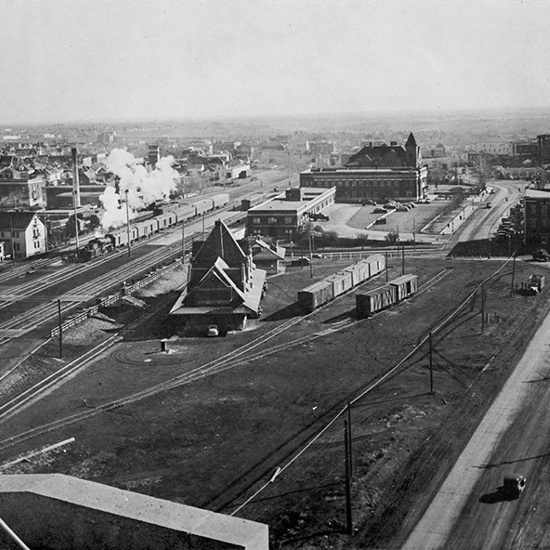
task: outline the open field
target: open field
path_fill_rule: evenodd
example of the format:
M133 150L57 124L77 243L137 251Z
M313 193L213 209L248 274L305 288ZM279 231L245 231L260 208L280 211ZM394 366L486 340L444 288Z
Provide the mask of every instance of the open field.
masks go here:
M548 290L533 298L510 293L512 264L501 261L407 261L405 272L418 274L422 291L414 299L365 321L355 319L353 292L309 316L303 316L294 303L296 291L312 282L309 267L289 267L284 275L270 279L263 317L244 332L217 339L170 339L170 353L161 353L159 339L169 333L163 320L178 281L160 282L141 297L152 304L166 298L156 318L150 318L122 334L124 339L89 367L30 408L2 424L2 433L14 435L74 414L89 413L55 431L46 432L11 447L0 442L0 461L5 462L22 453L74 436L76 443L12 468L8 472L61 472L227 513L269 523L274 547L301 548L342 547L373 548L396 547L422 510L503 381L545 311ZM426 342L383 383L352 404L354 537L349 539L341 533L345 524L343 474L342 409L408 355L433 330L434 395L429 392L429 348ZM122 306L104 311L109 319L93 319L66 335L67 358L82 353L90 340L105 338L108 330L143 314ZM185 380L140 399L137 392L186 373L230 352L235 359L221 372L189 382ZM295 324L238 359L240 347L284 323ZM484 286L486 319L482 335L480 288L454 317L447 319L480 283L498 271ZM517 261L515 281L525 281L530 273L548 273L547 266ZM351 262L314 261L313 277L317 280ZM53 368L56 343L51 341L42 368ZM284 471L243 508L238 508L270 480L278 466ZM401 274L401 263L395 258L390 269L390 279ZM137 396L120 406L98 409L117 399ZM384 284L384 275L363 285L362 290ZM306 444L332 421L330 427L297 457ZM439 272L445 277L428 288L428 284Z

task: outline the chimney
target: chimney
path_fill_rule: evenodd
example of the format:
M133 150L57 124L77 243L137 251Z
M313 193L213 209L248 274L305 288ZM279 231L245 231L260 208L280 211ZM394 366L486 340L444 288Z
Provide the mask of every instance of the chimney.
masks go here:
M73 167L73 202L75 209L81 206L80 190L79 183L78 161L77 156L77 148L73 147L71 150L72 161Z

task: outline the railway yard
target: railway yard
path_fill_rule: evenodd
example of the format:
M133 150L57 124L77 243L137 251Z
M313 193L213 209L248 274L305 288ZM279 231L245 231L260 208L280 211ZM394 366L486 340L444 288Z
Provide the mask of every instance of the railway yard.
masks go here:
M64 318L101 294L120 291L122 281L136 280L181 256L181 235L176 231L172 240L163 234L125 249L77 265L46 259L0 272L0 344L4 360L0 380L0 473L59 472L269 524L272 548L398 548L419 518L548 310L547 287L536 297L512 292L512 283L548 273L546 265L503 258L452 259L436 247L401 254L395 250L386 253L387 269L312 312L297 303L297 292L357 262L351 255L322 254L310 266L287 266L284 273L270 278L261 319L250 322L246 330L215 339L174 337L165 317L186 281L186 267L179 264L132 295L139 300L108 304L80 323L49 339L57 325L60 305ZM363 320L356 315L356 294L374 290L405 274L418 276L418 291L413 297ZM344 419L351 420L353 538L345 536ZM72 442L52 451L19 460L43 447L73 438ZM187 227L185 249L201 229L202 219ZM208 214L207 225L221 213Z

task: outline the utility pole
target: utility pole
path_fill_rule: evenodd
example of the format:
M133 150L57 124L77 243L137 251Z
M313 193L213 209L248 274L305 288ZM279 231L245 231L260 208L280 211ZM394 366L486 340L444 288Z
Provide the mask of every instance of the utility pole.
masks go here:
M388 280L388 253L386 249L385 254L385 281L387 284Z
M404 242L402 245L402 264L401 275L404 275L405 273L405 261L404 246Z
M351 404L348 400L347 409L348 431L348 447L349 463L350 477L354 476L353 475L353 467L352 444L352 431L351 408Z
M182 253L183 263L185 260L185 220L183 220L182 223Z
M11 249L12 262L15 266L16 261L15 260L15 244L14 240L13 219L13 213L10 213L10 229Z
M344 437L345 459L345 487L346 509L346 533L350 536L352 533L352 521L351 498L351 476L350 467L349 444L348 422L344 419Z
M434 395L433 384L433 349L432 336L432 332L430 332L429 335L429 358L430 380L430 395Z
M413 217L413 249L415 252L416 248L415 229L415 220Z
M202 216L202 240L204 243L205 229L205 215L203 211Z
M58 299L58 316L59 336L59 355L60 359L63 358L62 341L62 330L61 309L61 301L62 300Z
M516 253L514 250L513 258L512 273L511 290L512 294L514 290L515 274L515 265L516 257Z
M309 250L310 270L310 277L313 278L313 266L312 247L312 237L311 232L308 237Z
M485 325L485 291L484 282L482 282L481 289L481 331L482 335L484 333Z
M128 255L130 258L131 254L131 243L130 230L129 211L128 196L129 190L127 189L125 190L126 200L126 209L127 227Z

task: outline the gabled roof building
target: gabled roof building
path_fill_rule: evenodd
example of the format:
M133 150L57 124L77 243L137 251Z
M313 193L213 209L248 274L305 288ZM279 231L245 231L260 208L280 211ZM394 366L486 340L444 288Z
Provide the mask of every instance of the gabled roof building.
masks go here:
M187 288L178 299L170 312L176 331L188 334L203 333L210 324L217 324L221 334L231 330L244 330L248 318L255 318L261 315L261 300L263 295L266 272L256 267L252 260L251 250L246 240L237 241L223 221L217 220L210 234L204 242L195 242L193 251Z
M21 259L40 254L45 253L47 249L46 228L36 212L12 211L2 211L0 214L0 240L4 242L4 248L11 257L17 259Z

